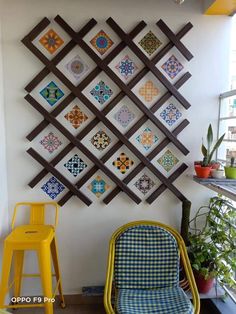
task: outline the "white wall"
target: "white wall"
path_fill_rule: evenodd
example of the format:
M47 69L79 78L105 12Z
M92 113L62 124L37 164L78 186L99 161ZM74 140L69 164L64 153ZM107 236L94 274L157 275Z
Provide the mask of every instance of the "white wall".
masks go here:
M193 211L210 197L210 192L192 181L186 174L192 174L193 168L193 161L200 158L200 147L202 135L206 133L207 127L210 121L216 126L218 107L217 96L228 87L228 51L230 35L231 19L227 17L203 16L200 1L189 0L183 5L178 7L173 1L159 0L121 0L117 1L105 0L92 0L88 1L80 0L20 0L10 0L2 2L1 16L3 36L3 60L7 140L7 150L9 205L11 209L17 201L26 201L45 200L44 195L40 192L40 188L32 190L26 185L41 168L38 164L31 159L25 152L30 145L25 137L41 119L41 116L24 101L24 87L42 67L41 63L26 49L20 41L43 17L54 18L58 13L76 29L85 24L91 16L100 21L105 21L110 15L128 31L142 19L153 24L161 18L168 24L171 29L177 31L190 21L195 27L184 37L183 42L193 54L194 58L189 64L189 69L193 77L185 84L181 91L192 105L187 114L190 124L182 133L179 138L183 141L190 151L186 161L191 168L174 183L193 203ZM108 240L114 230L119 226L129 221L141 219L159 220L179 229L181 218L181 203L168 190L151 206L146 204L136 205L121 193L108 207L98 201L88 208L76 198L71 199L60 211L58 234L61 266L65 293L79 293L82 286L104 284ZM38 292L37 285L30 283L25 291L33 294ZM29 258L28 263L29 269L34 269L33 259Z

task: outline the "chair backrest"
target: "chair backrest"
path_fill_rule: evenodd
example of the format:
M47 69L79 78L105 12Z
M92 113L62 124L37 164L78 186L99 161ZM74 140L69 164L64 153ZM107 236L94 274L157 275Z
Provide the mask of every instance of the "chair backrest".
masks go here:
M17 211L19 207L24 206L30 207L30 215L29 224L34 225L44 225L45 221L45 210L46 206L53 206L55 209L55 219L54 228L56 228L58 221L58 211L59 205L55 202L23 202L21 203L17 203L14 209L14 212L12 220L12 229L14 228L15 224L16 217Z
M115 242L115 260L114 275L116 288L121 289L149 289L169 287L178 284L179 276L179 253L177 241L171 233L161 227L153 225L136 225L128 228L121 233Z

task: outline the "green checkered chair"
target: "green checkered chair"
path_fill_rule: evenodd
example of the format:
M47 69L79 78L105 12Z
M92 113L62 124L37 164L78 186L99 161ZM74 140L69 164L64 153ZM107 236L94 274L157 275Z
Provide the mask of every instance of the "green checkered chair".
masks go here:
M183 239L175 230L170 227L160 223L148 221L139 221L130 223L119 228L113 235L110 242L110 247L108 261L107 277L104 296L104 303L107 314L199 314L200 307L199 297L195 282ZM192 294L193 304L179 285L179 271L180 255L187 276ZM113 286L115 291L114 303L112 295Z

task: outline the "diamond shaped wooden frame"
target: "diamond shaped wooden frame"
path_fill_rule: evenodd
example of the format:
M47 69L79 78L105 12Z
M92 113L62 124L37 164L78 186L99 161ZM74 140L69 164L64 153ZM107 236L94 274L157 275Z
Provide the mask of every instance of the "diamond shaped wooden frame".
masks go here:
M58 204L63 205L74 195L81 199L88 206L93 202L79 189L100 169L117 185L103 200L106 205L121 191L125 192L137 205L142 201L128 186L128 184L145 166L163 183L145 200L150 204L168 188L176 197L182 201L187 199L172 183L188 168L185 162L167 179L150 161L171 142L185 155L189 153L188 149L177 139L178 134L190 123L185 118L171 133L154 114L172 95L180 102L186 110L190 107L189 102L177 91L192 75L187 71L173 86L155 65L160 60L175 46L189 62L193 58L192 54L181 42L182 37L193 27L189 22L175 35L162 20L157 21L157 25L170 41L150 61L132 40L145 28L146 24L143 20L127 35L112 18L108 18L106 22L122 41L102 60L82 38L98 23L92 18L80 31L76 32L58 14L54 19L63 30L72 38L51 61L33 44L33 40L50 24L50 20L44 18L28 35L23 38L22 42L45 66L24 89L28 92L24 99L43 116L44 120L40 123L28 134L27 139L31 141L47 126L51 124L59 130L70 142L50 163L32 148L26 151L45 168L28 184L32 188L50 172L70 190L59 200ZM73 85L70 81L56 66L77 44L96 62L96 68L81 81L78 86ZM50 113L29 94L51 71L70 91L69 95ZM121 90L117 96L100 112L82 92L87 85L103 70ZM77 136L72 135L56 118L76 97L96 116ZM54 167L75 147L79 148L95 165L74 185ZM124 96L128 96L144 114L133 127L123 134L114 126L106 116L118 103ZM81 142L87 133L97 125L100 121L120 140L105 153L101 160L94 156ZM126 46L142 61L145 66L127 85L107 66ZM166 135L163 141L147 156L143 155L128 139L149 119ZM149 110L131 90L149 71L166 87L167 91ZM104 164L123 144L137 156L140 162L122 181Z

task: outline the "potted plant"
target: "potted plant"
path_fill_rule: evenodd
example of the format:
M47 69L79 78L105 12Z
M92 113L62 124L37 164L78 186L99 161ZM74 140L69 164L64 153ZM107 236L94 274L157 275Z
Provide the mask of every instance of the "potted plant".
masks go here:
M235 225L236 211L230 202L220 197L213 197L207 206L203 206L199 208L194 218L189 223L189 242L188 251L190 260L196 280L196 283L200 293L207 293L212 287L214 279L215 277L220 283L236 289L236 282L234 279L236 268L236 245L235 241L236 231ZM202 227L198 227L201 221Z
M236 170L235 157L231 157L230 162L230 166L225 166L225 174L227 179L236 179Z
M207 137L207 147L202 143L201 151L203 155L203 160L199 163L195 163L195 170L198 177L203 178L208 178L210 174L211 169L215 166L216 168L218 165L218 163L214 162L214 164L212 159L216 149L218 149L222 142L224 138L225 134L222 135L213 146L213 132L211 124L210 124L208 128Z

